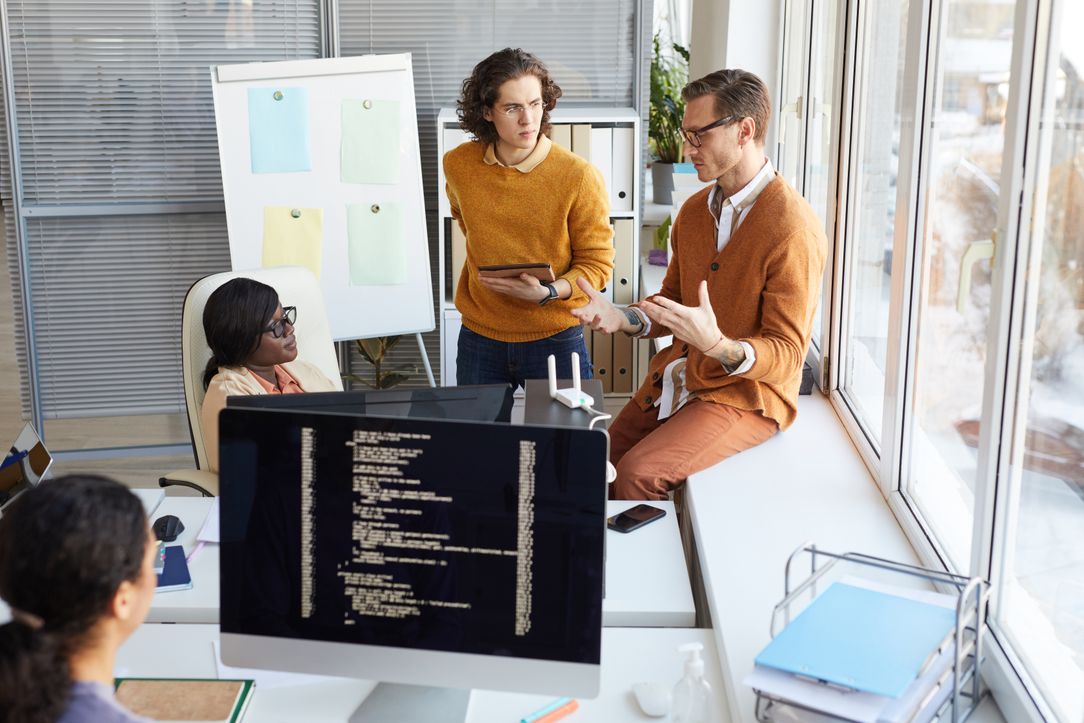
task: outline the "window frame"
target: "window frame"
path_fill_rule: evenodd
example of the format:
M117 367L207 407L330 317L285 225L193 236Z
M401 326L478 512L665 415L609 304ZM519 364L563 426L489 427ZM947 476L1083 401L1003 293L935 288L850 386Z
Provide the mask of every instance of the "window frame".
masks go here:
M858 130L870 7L855 0L846 1L838 116L851 120L833 124L838 149L836 173L836 229L830 237L835 251L828 301L830 329L822 359L828 371L824 378L831 402L923 565L949 570L948 558L902 488L908 478L911 440L909 400L913 399L914 381L910 372L915 360L920 280L915 263L921 263L927 175L931 145L924 132L931 127L941 23L945 21L946 0L909 2L902 92L899 160L883 420L881 440L874 439L870 428L858 418L853 397L844 386L843 364L827 360L843 360L850 339L847 312L853 291L850 265L856 241L855 187L861 181L858 161L862 142ZM1031 237L1030 219L1035 211L1041 119L1048 68L1057 67L1050 38L1054 0L1039 0L1038 4L1015 3L1010 95L1008 100L997 225L996 258L987 342L982 419L1000 419L1000 424L981 425L970 569L993 583L991 610L996 610L1004 560L1012 541L1008 533L1019 508L1019 463L1026 426L1026 404L1021 404L1028 380L1021 377L1027 277L1039 260L1041 240ZM1040 721L1054 719L1037 686L992 617L984 679L1008 719Z

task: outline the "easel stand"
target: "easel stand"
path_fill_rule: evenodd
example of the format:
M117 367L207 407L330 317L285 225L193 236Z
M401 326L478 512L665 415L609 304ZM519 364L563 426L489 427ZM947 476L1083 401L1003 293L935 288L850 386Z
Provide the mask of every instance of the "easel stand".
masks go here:
M935 692L951 684L951 693L929 721L962 723L973 713L984 696L979 671L981 665L986 606L989 598L989 584L981 578L971 578L857 553L833 553L820 550L812 543L805 543L791 554L786 562L784 597L773 609L770 632L773 638L790 622L793 604L807 592L811 598L817 596L817 583L839 562L852 563L858 566L879 569L928 581L943 591L950 591L956 595L956 620L953 638L954 656L952 667L936 684L925 700L933 700ZM789 700L779 699L756 689L755 719L764 723L773 722L772 708L777 705L806 711L837 720L846 720ZM792 569L797 558L808 554L810 561L809 574L796 586L792 585ZM920 715L926 708L923 704L915 714Z

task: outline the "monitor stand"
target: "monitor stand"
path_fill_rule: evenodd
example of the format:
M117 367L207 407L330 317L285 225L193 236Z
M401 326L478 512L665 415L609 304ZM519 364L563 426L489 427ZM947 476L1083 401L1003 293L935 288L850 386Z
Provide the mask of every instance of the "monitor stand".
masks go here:
M424 721L428 723L465 723L471 691L467 690L389 683L379 683L361 703L349 719L350 723L382 723L390 721Z

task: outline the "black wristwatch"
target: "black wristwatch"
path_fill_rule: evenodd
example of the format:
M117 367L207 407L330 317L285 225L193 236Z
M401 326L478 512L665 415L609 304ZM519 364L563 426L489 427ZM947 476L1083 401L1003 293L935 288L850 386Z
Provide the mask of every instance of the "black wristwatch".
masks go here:
M541 306L544 306L554 300L559 299L557 288L551 283L544 283L543 285L548 291L548 295L537 303Z

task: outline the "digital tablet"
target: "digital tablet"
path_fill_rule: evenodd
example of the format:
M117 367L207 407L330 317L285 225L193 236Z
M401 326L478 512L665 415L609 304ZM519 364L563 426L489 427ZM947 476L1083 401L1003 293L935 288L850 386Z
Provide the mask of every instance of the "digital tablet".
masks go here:
M523 273L527 273L537 278L544 283L551 283L556 280L551 267L548 263L520 263L522 264L488 265L478 267L479 275L483 277L517 277Z

